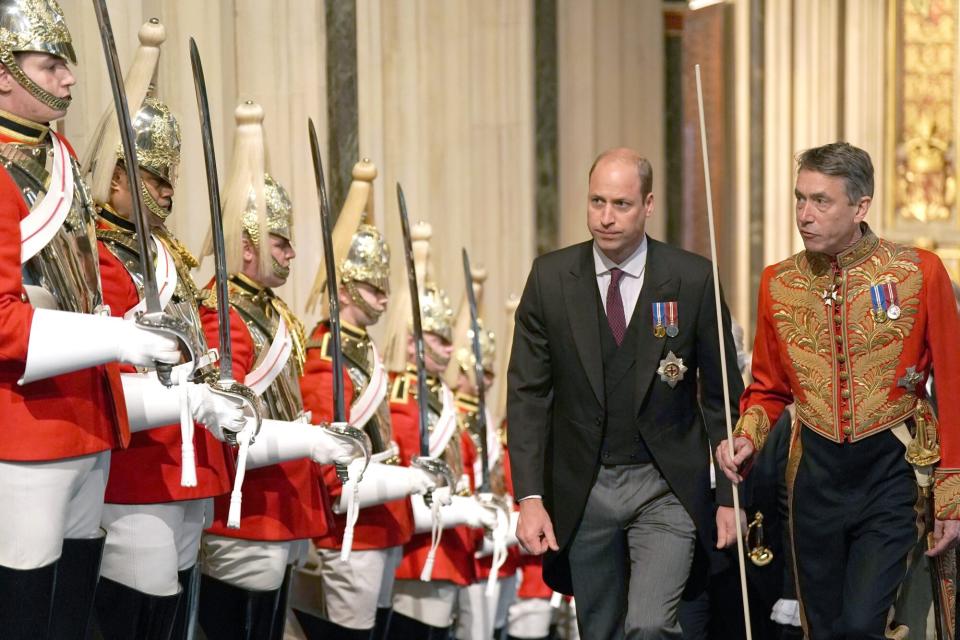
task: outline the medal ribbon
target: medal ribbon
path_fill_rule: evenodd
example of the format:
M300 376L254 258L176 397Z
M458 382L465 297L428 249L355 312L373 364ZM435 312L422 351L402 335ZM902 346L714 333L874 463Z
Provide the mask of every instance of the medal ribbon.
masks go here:
M871 288L871 300L873 308L875 312L885 312L887 308L887 304L886 295L884 289L884 285L873 285Z
M678 327L678 312L677 301L672 301L665 303L667 314L667 325L673 327Z
M653 307L654 327L660 327L664 326L664 308L665 304L661 302L653 302Z
M897 293L896 288L893 282L888 282L883 286L886 296L889 305L899 306L898 294Z

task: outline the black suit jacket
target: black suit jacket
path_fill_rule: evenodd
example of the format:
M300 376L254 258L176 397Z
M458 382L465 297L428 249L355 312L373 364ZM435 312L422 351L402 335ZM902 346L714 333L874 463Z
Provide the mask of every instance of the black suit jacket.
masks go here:
M588 496L599 469L605 410L604 380L600 338L600 314L596 300L597 285L591 240L541 256L534 261L518 308L508 376L509 447L515 496L542 495L562 551L548 554L544 560L544 578L557 592L572 593L566 550L579 523ZM715 544L715 503L709 487L709 446L726 438L726 429L711 264L708 260L649 238L644 280L637 304L641 335L636 356L637 380L634 398L636 425L663 475L696 524L703 549ZM729 312L722 306L732 417L737 420L737 402L743 390L730 328ZM678 301L679 335L657 339L653 333L652 302ZM674 389L660 379L656 369L671 350L689 369ZM732 505L731 486L718 469L717 502Z

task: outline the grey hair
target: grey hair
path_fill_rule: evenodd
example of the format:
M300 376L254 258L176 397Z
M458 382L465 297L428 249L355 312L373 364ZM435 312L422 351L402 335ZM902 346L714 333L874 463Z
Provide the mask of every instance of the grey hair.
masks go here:
M815 171L826 175L844 178L847 196L851 205L857 204L862 197L872 197L874 190L874 169L869 153L846 142L837 142L808 149L800 153L796 158L798 172L802 170Z

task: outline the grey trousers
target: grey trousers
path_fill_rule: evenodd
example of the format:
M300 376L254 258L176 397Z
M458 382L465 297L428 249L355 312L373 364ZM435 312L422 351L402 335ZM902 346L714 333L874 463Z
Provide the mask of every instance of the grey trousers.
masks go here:
M653 464L636 465L602 466L589 496L581 523L570 545L569 557L580 636L590 640L681 639L676 611L692 564L696 535L693 521Z

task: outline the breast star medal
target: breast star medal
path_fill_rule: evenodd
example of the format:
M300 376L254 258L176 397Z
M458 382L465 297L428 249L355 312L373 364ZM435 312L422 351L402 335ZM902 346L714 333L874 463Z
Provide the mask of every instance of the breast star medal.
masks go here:
M657 371L661 380L668 384L673 389L679 381L683 380L685 372L689 369L683 363L682 358L678 358L671 350L666 357L660 361L660 365Z

